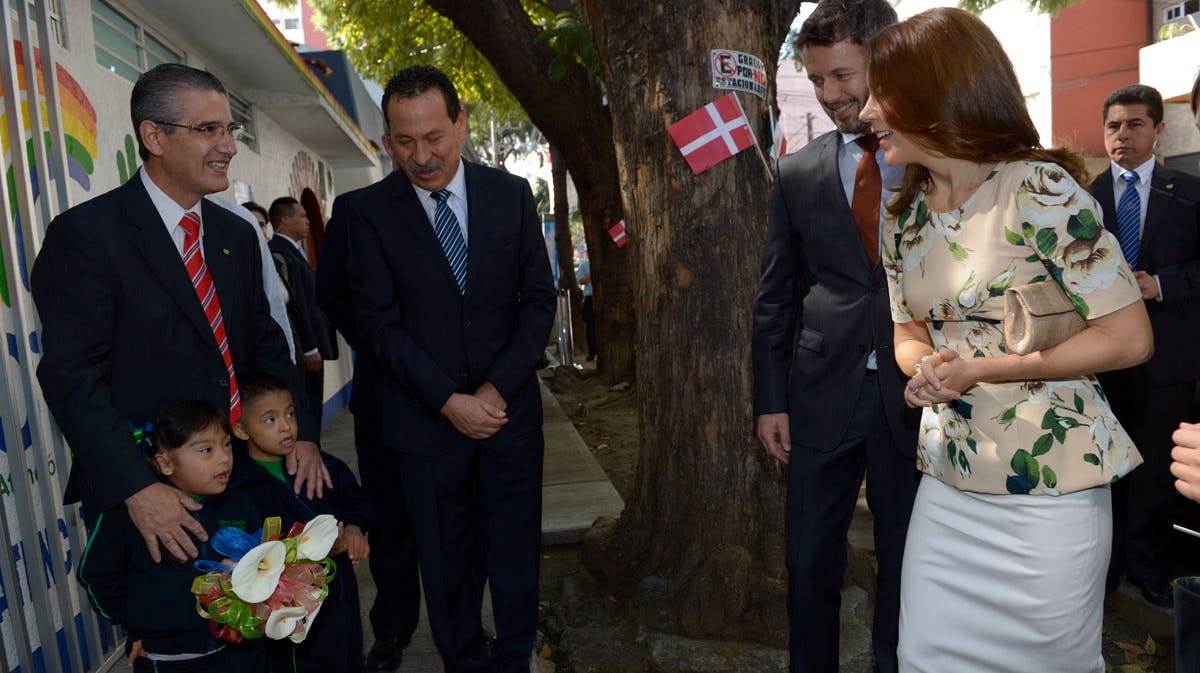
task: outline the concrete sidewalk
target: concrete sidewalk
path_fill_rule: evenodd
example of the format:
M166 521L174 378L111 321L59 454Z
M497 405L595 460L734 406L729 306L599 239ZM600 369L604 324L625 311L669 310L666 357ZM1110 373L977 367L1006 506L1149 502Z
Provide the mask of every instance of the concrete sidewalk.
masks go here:
M603 515L617 516L624 507L624 503L555 399L542 384L545 443L542 532L544 545L577 543L597 517ZM441 673L443 668L427 624L427 616L422 603L419 623L410 645L405 651L400 673ZM322 431L322 449L346 462L358 474L357 458L354 448L352 415L343 411ZM375 587L366 563L362 563L356 568L364 629L364 645L368 650L373 642L367 614L375 595ZM114 673L127 673L132 669L119 657L108 670ZM485 593L484 620L489 625L492 620L490 598ZM544 661L540 673L549 673Z

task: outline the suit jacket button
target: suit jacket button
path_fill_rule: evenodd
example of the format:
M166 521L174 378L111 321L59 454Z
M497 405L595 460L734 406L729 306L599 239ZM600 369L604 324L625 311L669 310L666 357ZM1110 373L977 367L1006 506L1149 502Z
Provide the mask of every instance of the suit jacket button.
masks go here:
M464 328L470 328L471 324L470 320L464 320L463 325Z

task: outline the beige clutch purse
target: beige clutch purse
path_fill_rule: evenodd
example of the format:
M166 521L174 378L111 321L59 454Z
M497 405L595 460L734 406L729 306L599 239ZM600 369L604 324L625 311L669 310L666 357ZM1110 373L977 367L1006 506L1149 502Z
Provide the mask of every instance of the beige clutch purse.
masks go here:
M1086 321L1074 308L1070 300L1060 285L1051 278L1043 281L1010 288L1005 293L1003 332L1007 352L1019 355L1024 355L1052 347L1086 328Z

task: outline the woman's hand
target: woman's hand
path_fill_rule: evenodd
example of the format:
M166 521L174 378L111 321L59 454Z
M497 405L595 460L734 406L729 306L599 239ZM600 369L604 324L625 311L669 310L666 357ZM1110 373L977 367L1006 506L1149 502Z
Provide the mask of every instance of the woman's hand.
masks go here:
M961 358L956 351L942 350L936 353L926 356L917 364L917 372L907 383L904 395L905 401L910 407L926 407L936 403L945 403L957 399L979 382L972 360Z

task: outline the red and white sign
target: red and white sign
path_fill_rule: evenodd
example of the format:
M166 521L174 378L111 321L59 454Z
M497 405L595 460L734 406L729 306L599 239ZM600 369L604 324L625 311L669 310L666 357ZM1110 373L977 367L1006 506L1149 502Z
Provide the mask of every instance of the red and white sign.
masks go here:
M708 104L669 127L670 134L695 174L699 174L716 164L752 146L755 141L744 112L735 94L730 93Z
M608 233L614 242L618 247L622 247L628 243L628 241L625 230L625 222L623 218L614 225L608 229Z

